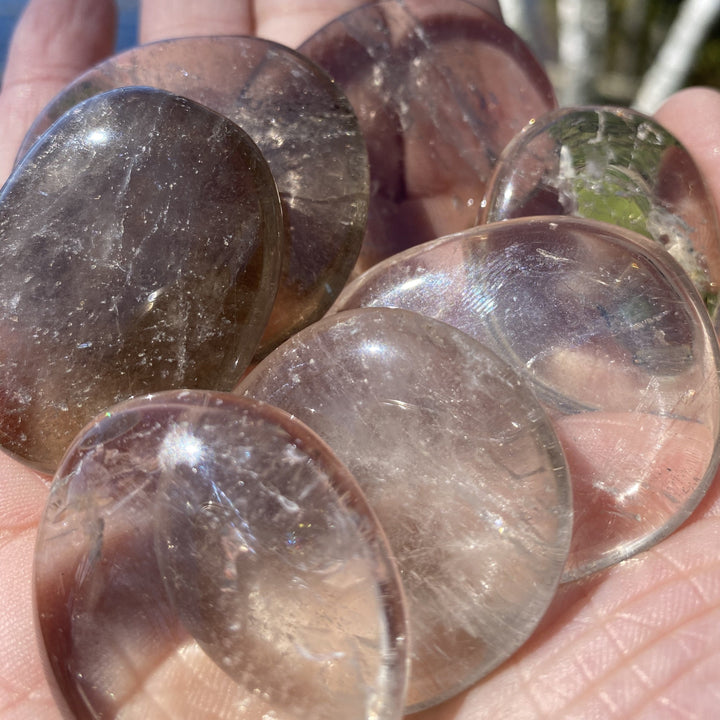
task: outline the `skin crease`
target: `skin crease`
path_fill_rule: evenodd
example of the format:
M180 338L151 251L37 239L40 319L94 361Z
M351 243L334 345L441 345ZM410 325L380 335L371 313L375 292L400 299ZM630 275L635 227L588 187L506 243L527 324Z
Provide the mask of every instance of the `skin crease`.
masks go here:
M648 551L591 578L563 587L537 632L520 652L477 686L441 706L415 715L416 720L545 719L714 718L720 699L720 495L720 486L716 481L698 510L680 530ZM30 0L12 44L0 100L0 174L8 173L25 130L47 101L77 74L112 51L116 13L111 0ZM42 671L33 628L31 592L31 568L35 531L47 493L47 481L6 457L0 458L0 720L57 720L58 716ZM144 0L140 36L145 41L186 34L252 32L293 46L333 17L359 2L344 0L243 1L239 0ZM694 88L669 99L657 117L687 145L706 175L720 206L720 93Z

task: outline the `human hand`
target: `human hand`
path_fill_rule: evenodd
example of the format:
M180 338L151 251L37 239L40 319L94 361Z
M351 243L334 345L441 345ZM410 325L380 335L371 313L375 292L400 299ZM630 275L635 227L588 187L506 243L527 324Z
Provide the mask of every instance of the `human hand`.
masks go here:
M484 681L455 699L416 716L420 720L477 720L481 718L616 718L712 717L720 694L720 563L715 552L720 536L720 489L716 483L691 519L674 535L633 559L580 582L563 587L540 628L522 650ZM0 175L8 174L27 126L50 98L84 69L112 52L115 14L110 0L31 0L13 43L0 102ZM5 590L0 615L0 719L59 718L43 673L32 620L31 573L35 531L47 494L47 481L0 453L0 586ZM250 32L294 46L324 23L360 1L262 0L254 4L237 0L147 0L142 7L140 41L147 41L182 35ZM705 174L720 204L720 94L696 89L676 96L659 112L658 119L685 142Z

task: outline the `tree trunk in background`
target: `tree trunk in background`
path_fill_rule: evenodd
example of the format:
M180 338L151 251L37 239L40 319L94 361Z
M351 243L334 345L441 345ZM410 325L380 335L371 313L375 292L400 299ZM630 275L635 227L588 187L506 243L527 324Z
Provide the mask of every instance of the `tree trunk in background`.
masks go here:
M650 113L655 111L668 95L682 87L703 42L720 14L720 0L684 0L681 5L678 14L665 39L655 60L645 74L633 104L639 110Z
M547 68L555 85L560 103L565 106L598 103L632 105L645 112L653 112L666 97L684 85L704 42L720 17L720 0L604 0L499 0L506 22L522 36Z
M586 104L592 101L595 95L594 87L597 76L603 72L608 29L608 10L606 0L557 0L558 40L558 59L561 75L561 86L558 90L560 104L565 106Z

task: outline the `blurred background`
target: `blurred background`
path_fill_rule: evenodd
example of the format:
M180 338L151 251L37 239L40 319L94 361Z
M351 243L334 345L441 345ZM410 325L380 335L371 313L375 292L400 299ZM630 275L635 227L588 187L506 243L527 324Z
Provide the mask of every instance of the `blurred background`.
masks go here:
M0 70L4 67L5 60L10 40L14 26L28 0L0 0ZM138 0L116 0L119 13L119 22L117 50L133 46L136 42L137 12Z
M620 105L632 105L646 112L652 112L672 92L684 86L701 84L720 88L720 0L501 0L505 21L525 39L545 65L556 87L561 105L605 102Z
M720 0L500 0L506 22L523 37L546 67L555 85L561 105L604 103L633 106L646 112L653 112L666 96L682 86L700 84L720 88ZM12 29L27 0L0 0L0 70L4 63ZM137 21L137 0L118 0L119 16L118 51L135 44Z

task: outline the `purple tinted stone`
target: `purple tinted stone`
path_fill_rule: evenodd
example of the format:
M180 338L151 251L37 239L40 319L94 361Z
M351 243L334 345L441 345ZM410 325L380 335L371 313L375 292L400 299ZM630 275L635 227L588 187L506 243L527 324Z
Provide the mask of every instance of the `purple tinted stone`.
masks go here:
M502 22L468 1L454 0L439 3L429 0L387 0L362 6L330 23L302 45L300 50L326 69L346 92L358 116L369 148L371 185L369 224L357 267L360 271L397 251L473 225L493 167L504 146L527 122L557 106L552 87L545 73L523 42Z
M137 47L112 57L84 74L64 90L39 116L25 141L21 156L48 125L77 102L101 92L128 85L144 85L160 88L202 103L236 123L252 137L270 166L281 197L286 228L286 244L277 299L258 354L262 355L294 332L322 316L342 289L358 256L366 224L369 186L367 154L357 118L342 91L321 68L293 50L266 40L250 37L191 37L159 42Z
M313 432L280 410L238 397L178 390L132 400L110 409L76 439L57 472L38 535L34 571L38 627L50 677L61 706L77 719L170 717L179 720L275 717L287 720L398 720L402 713L405 684L405 625L401 587L381 530L349 472Z
M407 594L411 655L408 712L438 703L472 684L510 656L530 635L554 594L567 555L572 524L572 501L564 459L554 432L533 394L510 368L473 339L445 324L403 310L362 309L328 317L300 332L269 355L239 385L236 391L277 405L310 425L332 448L357 479L388 536Z
M158 90L129 88L98 95L68 112L35 144L4 186L0 198L0 438L4 448L40 470L52 472L75 434L99 411L124 398L150 391L187 387L227 390L234 386L255 353L277 290L282 240L282 216L277 191L269 169L252 140L229 120L194 102Z
M717 468L720 408L718 344L706 310L684 271L659 244L629 231L604 223L560 216L498 222L434 241L409 250L372 268L345 290L333 309L338 312L360 307L402 307L448 323L481 341L510 364L530 383L552 421L569 463L573 483L574 513L573 539L564 579L576 578L618 562L664 538L688 517L708 488Z

